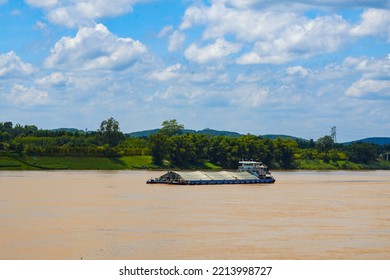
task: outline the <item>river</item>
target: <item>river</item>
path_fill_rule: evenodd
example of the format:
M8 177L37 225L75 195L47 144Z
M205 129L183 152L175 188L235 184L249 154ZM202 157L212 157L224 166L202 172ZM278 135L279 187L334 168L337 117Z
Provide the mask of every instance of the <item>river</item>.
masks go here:
M144 184L148 178L160 176L164 172L150 171L1 171L0 176L0 259L25 259L29 260L54 259L181 259L185 260L234 259L390 259L390 171L341 171L319 172L315 171L273 172L277 183L264 185L217 185L195 186L153 185Z

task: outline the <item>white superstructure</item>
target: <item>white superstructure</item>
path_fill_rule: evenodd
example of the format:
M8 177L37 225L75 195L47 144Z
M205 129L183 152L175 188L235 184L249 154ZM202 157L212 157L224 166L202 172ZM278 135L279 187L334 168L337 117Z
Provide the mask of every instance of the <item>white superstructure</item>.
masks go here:
M238 171L246 171L259 177L265 177L270 174L266 165L260 162L252 161L239 161L239 164Z

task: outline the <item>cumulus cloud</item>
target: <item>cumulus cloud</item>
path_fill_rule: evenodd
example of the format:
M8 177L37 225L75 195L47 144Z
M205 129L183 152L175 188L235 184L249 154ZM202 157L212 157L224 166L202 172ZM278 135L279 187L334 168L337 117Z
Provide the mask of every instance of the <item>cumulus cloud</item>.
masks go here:
M66 87L70 82L70 78L60 72L55 72L45 76L38 79L37 79L35 83L41 86L48 87Z
M169 26L164 26L157 36L159 38L169 37L168 38L168 51L172 52L177 51L182 48L186 38L186 35L180 30L174 30L174 27L171 25L167 25Z
M35 28L39 30L43 30L47 28L47 24L41 21L36 21L35 26Z
M297 66L288 67L286 71L289 75L299 75L304 77L309 75L309 70L299 65Z
M104 0L79 0L81 1L67 0L62 1L54 0L26 0L27 3L33 6L42 8L46 10L48 19L53 23L70 27L83 26L91 23L100 18L118 16L132 11L132 7L135 3L145 1L143 0L113 0L108 3Z
M51 55L46 59L45 64L47 68L62 68L86 70L96 69L111 70L123 70L129 68L142 59L143 55L147 54L147 49L141 42L128 38L124 38L118 37L113 34L102 24L98 24L93 27L85 27L80 29L74 38L68 37L64 37L57 42L51 51Z
M390 97L390 80L372 80L360 79L360 80L354 83L347 89L346 94L350 96L359 97L370 94L381 95Z
M313 20L305 18L297 19L292 22L285 22L284 28L268 35L269 39L265 40L260 38L255 42L251 51L242 55L237 61L240 64L252 64L265 63L278 64L288 62L297 59L307 59L320 54L334 52L340 49L346 42L346 35L348 31L348 25L340 16L327 17L319 17Z
M345 67L351 68L361 74L363 79L373 79L386 80L386 79L390 80L390 57L379 58L359 57L349 57L344 60L343 65Z
M203 39L218 38L223 37L228 34L233 36L238 40L245 42L255 42L259 40L265 40L272 39L279 36L282 31L287 27L294 25L302 26L304 18L296 13L292 12L288 9L281 10L263 9L253 9L245 7L239 8L229 6L222 1L215 1L211 6L201 5L194 5L189 7L186 11L181 24L180 28L184 30L196 26L206 26L202 35Z
M231 98L230 103L233 105L237 105L241 107L257 107L266 102L267 98L269 94L269 90L251 86L249 87L245 87L234 90L233 95Z
M162 30L159 32L158 36L159 38L163 38L167 36L172 32L173 28L173 26L171 25L167 25L169 26L164 26Z
M365 57L355 58L350 57L345 59L344 64L343 62L344 67L348 67L354 71L360 74L360 78L351 85L346 91L346 95L356 97L371 96L369 95L380 96L390 96L390 58L387 57L383 58L369 58Z
M368 7L372 6L381 7L389 7L390 3L386 0L358 0L360 1L352 0L280 0L276 1L262 0L220 0L220 1L232 6L237 7L267 7L271 6L284 5L288 4L290 9L291 6L300 7L321 7L338 8L342 7L351 8Z
M48 104L50 100L49 101L49 96L47 92L39 90L34 87L27 87L23 85L17 84L16 84L11 88L11 93L8 97L12 103L19 105L29 106L42 105Z
M185 51L185 57L189 60L194 61L200 63L204 63L223 58L235 53L236 53L241 49L240 44L234 43L229 42L221 38L216 40L214 44L210 44L204 47L198 45L193 43Z
M323 16L312 19L298 13L280 10L264 9L236 8L228 6L224 2L216 1L211 6L201 5L193 5L187 9L180 28L184 30L200 25L205 27L202 37L205 40L223 38L227 36L233 36L238 43L244 43L249 50L236 60L240 64L254 64L267 63L278 64L288 62L298 58L309 58L319 54L337 51L347 42L350 28L350 24L339 15ZM200 48L196 45L191 45L191 52Z
M59 1L57 0L26 0L24 1L31 5L37 7L41 7L45 8L52 7L58 4Z
M169 36L168 49L170 51L176 51L180 49L185 41L185 34L181 32L176 30Z
M170 85L166 88L157 90L154 94L145 98L145 101L150 102L154 104L164 104L172 107L176 109L175 110L179 107L186 107L189 105L193 105L198 104L207 97L205 93L202 89L195 87L190 87L174 84L176 85ZM166 106L161 106L162 109L166 109ZM166 101L169 100L169 102Z
M389 43L390 41L390 10L378 9L369 9L364 11L361 17L361 21L358 25L351 29L351 34L355 36L359 36L382 35L387 36Z
M0 54L0 79L3 78L27 76L33 74L34 70L34 68L31 64L27 63L25 63L15 54L16 53L12 51L4 54Z
M157 71L153 73L152 73L150 77L153 79L161 81L165 81L177 78L178 76L179 78L179 71L184 68L183 67L180 63L173 65L166 68L161 71Z

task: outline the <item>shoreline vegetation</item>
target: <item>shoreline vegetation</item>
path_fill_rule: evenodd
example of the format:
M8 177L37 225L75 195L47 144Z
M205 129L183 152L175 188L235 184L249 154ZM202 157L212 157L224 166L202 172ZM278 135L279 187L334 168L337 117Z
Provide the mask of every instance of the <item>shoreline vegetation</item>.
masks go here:
M390 151L390 145L380 145L360 142L345 144L335 143L331 136L326 135L316 140L307 140L296 138L281 138L271 139L253 135L206 135L193 132L184 132L184 126L175 120L163 121L161 129L146 137L135 137L123 134L119 129L119 124L115 119L111 118L102 122L100 128L96 131L64 130L42 130L33 125L22 126L18 124L13 126L12 122L0 122L0 170L72 170L165 170L169 169L184 170L209 170L236 169L239 160L254 160L261 161L268 165L271 170L390 170L390 164L382 155Z
M21 157L18 155L0 153L0 171L8 171L17 170L21 171L48 170L157 170L168 170L172 169L177 170L209 170L216 171L224 169L219 166L209 162L198 164L179 166L173 166L168 164L158 165L154 164L151 156L133 156L111 157L75 156L52 156L30 155ZM349 161L325 162L321 160L299 160L293 168L274 168L271 170L321 170L325 171L338 170L390 170L390 162L384 160L369 164L357 164Z

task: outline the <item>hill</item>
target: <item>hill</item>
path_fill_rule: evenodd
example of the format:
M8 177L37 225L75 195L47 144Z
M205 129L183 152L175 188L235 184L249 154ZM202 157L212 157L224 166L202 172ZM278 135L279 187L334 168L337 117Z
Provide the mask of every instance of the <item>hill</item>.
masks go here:
M370 138L366 138L349 142L343 144L348 145L352 143L361 142L375 144L383 146L384 145L390 145L390 137L368 137Z
M210 136L220 136L239 137L245 135L239 133L230 131L218 130L207 128L200 130L184 129L183 133L192 133L205 135ZM147 137L150 135L157 133L160 129L150 129L152 130L135 131L137 132L126 133L126 136L136 138ZM278 138L285 139L300 140L304 141L308 141L310 140L300 138L298 137L288 135L276 134L268 134L264 135L260 135L261 137L265 139L269 139L273 140Z
M192 133L205 135L210 136L222 136L235 137L239 137L245 135L239 133L230 131L218 130L207 128L200 130L184 129L183 133ZM126 136L131 137L138 138L143 137L147 137L158 132L160 130L158 129L153 129L149 130L146 130L127 133L126 132ZM261 136L265 139L269 139L273 140L278 138L285 139L290 139L297 140L295 139L306 140L301 138L287 135L280 135L268 134L266 135L259 135Z
M82 133L85 132L85 131L74 128L57 128L55 129L51 129L51 131L62 131L74 133L74 132L78 132Z
M200 130L185 129L184 133L190 132L189 133L201 134L209 136L220 136L239 137L245 135L239 133L230 131L218 130L208 128L204 128L206 129ZM371 137L352 141L343 143L341 144L348 145L352 143L361 142L375 144L383 146L384 145L390 145L390 137ZM128 137L140 138L147 137L158 132L160 129L150 129L152 130L146 130L126 133L124 134ZM305 141L309 141L309 140L289 135L277 134L265 134L260 136L265 139L269 139L273 140L279 138L284 139L288 139ZM52 131L60 131L75 132L77 131L81 133L85 131L74 128L58 128L56 129L52 129Z
M205 135L210 136L225 136L234 137L238 137L242 136L242 134L235 132L225 131L221 131L208 128L205 129L196 131L194 130L185 130L185 132L189 132L192 133Z
M270 134L265 134L267 135L262 135L262 138L267 139L269 139L274 140L278 138L285 139L298 140L305 141L309 141L309 140L301 138L288 135Z
M143 137L147 137L158 132L160 130L158 129L153 129L151 130L146 130L134 132L129 133L125 133L126 136L130 137L139 138Z
M201 134L211 136L225 136L236 137L243 136L240 134L235 132L215 130L207 128L202 130L198 130L184 129L184 133L190 132L189 133ZM152 129L150 130L146 130L128 133L126 133L126 136L137 138L143 137L147 137L158 132L160 130L158 129Z

